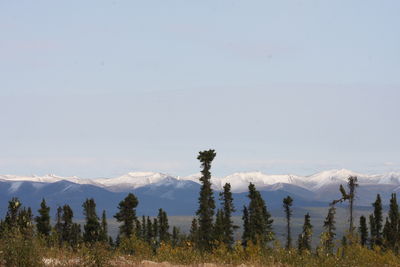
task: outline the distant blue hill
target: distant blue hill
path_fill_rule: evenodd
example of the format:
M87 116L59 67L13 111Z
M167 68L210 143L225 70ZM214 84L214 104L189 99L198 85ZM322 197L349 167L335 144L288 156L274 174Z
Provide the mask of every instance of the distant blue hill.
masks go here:
M135 193L139 200L139 204L137 210L138 215L146 215L153 216L157 214L159 208L164 209L170 215L194 215L198 206L198 197L200 185L191 181L180 181L173 179L159 184L152 184L124 192L113 192L99 186L84 184L77 184L67 181L62 181L51 183L44 183L25 181L0 181L0 214L3 218L7 209L8 201L13 197L18 197L22 202L24 206L30 206L35 214L43 197L51 208L51 213L54 218L56 212L56 208L65 204L69 205L73 208L75 218L82 218L82 204L86 198L94 198L97 205L97 211L100 216L102 210L106 210L108 218L112 216L117 212L117 207L119 202L124 199L129 192ZM267 188L263 188L261 192L269 210L282 210L282 199L289 194L294 200L294 207L319 206L327 206L327 202L312 201L312 193L298 187L291 185L283 184L279 189ZM248 204L247 193L233 193L234 203L237 210L236 214L240 216L243 206ZM215 200L218 207L219 199L219 192L215 192ZM309 194L310 198L308 199L303 196Z

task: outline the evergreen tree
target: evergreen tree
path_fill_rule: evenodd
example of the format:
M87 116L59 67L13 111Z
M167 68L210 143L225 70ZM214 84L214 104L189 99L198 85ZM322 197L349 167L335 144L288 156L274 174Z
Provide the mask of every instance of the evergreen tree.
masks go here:
M140 235L143 240L146 240L147 234L146 219L146 218L143 214L142 216L141 231L141 235Z
M386 242L388 247L397 252L398 251L399 241L399 221L400 223L399 209L397 201L396 193L392 193L390 201L390 204L388 216L388 233L386 237Z
M234 243L234 232L238 227L234 224L232 219L232 215L235 211L235 209L233 203L233 199L231 191L231 185L228 183L226 183L223 188L223 192L220 193L220 200L222 201L221 205L223 208L222 212L221 210L223 228L222 231L223 235L221 236L223 237L221 241L226 245L231 248Z
M359 227L360 239L360 243L362 246L366 246L368 239L368 230L366 220L367 219L363 216L361 216L360 219Z
M64 205L62 209L62 213L61 217L62 223L62 228L61 237L63 242L71 243L71 242L74 238L74 234L77 234L72 230L76 230L77 229L73 229L73 212L69 205Z
M299 251L303 251L306 250L311 251L311 245L312 231L313 225L312 227L310 220L310 216L308 212L305 216L301 234L299 234L298 241L298 247Z
M46 203L45 199L43 198L40 206L41 206L39 210L38 209L39 216L35 217L37 232L40 234L46 237L48 237L49 236L51 231L50 216L50 207L47 206Z
M120 229L120 235L122 235L126 237L131 237L134 232L134 223L135 223L137 219L136 214L136 208L138 204L138 200L137 200L136 196L131 193L129 193L127 197L122 201L120 202L118 207L119 211L119 212L114 215L118 222L122 222L122 224L119 229Z
M81 226L77 223L73 223L71 229L70 239L69 242L72 247L72 248L76 249L78 245L81 241Z
M18 198L15 197L11 199L8 204L8 209L6 214L4 223L6 228L11 229L12 229L18 226L18 217L19 211L22 205Z
M153 230L152 223L149 216L147 216L146 225L146 237L145 239L149 244L152 240L153 236Z
M349 209L350 213L349 224L349 234L353 234L354 229L353 222L353 210L355 197L356 189L358 186L358 182L357 184L358 179L357 176L349 176L348 181L347 185L349 190L349 193L347 193L343 186L344 185L340 185L339 190L341 192L342 196L341 198L332 202L332 205L336 205L334 204L345 201L349 201Z
M287 196L287 197L283 199L283 205L286 216L287 224L287 236L286 249L290 249L292 246L291 230L290 225L291 216L293 211L292 211L291 207L293 203L293 199L289 196Z
M255 244L259 244L265 246L268 242L273 240L274 236L272 229L272 225L273 221L270 214L267 210L265 203L259 191L256 190L254 184L250 183L248 189L249 187L249 192L248 196L250 200L248 211L249 239Z
M375 202L373 203L372 203L374 210L370 217L370 223L371 243L371 247L376 246L382 246L383 242L382 235L383 220L382 207L382 203L380 195L378 194Z
M375 244L376 236L376 232L375 219L373 214L370 214L369 217L370 233L370 237L369 242L370 248L373 248Z
M157 218L158 218L159 228L159 238L160 242L166 242L170 239L169 226L167 213L161 209L159 209L159 212Z
M211 170L211 164L216 155L214 150L200 151L197 159L201 162L202 172L201 170L202 175L200 179L201 185L199 200L199 207L196 213L198 216L198 225L199 223L198 232L199 230L198 239L198 247L202 250L210 250L212 245L213 232L209 230L213 228L213 220L215 205L213 193L210 180L211 178L210 168Z
M109 240L108 233L108 226L107 221L106 212L107 211L103 210L101 222L101 229L100 240L104 242L107 242Z
M62 232L63 228L62 223L62 210L63 210L61 206L58 206L56 216L56 223L54 227L55 232L56 236L56 238L58 241L58 245L61 246L63 241L62 238Z
M322 244L324 248L327 252L332 253L333 251L334 246L335 230L336 230L335 223L336 223L335 218L336 208L332 205L329 210L324 222L324 226L323 226L325 231L322 234L321 241L322 239Z
M218 208L216 216L216 220L213 228L214 234L214 240L219 242L223 242L224 238L224 215L222 210Z
M247 243L250 239L249 217L248 210L246 206L244 206L243 209L243 217L242 215L243 225L242 241L242 245L244 246L247 246Z
M101 225L98 217L96 211L96 206L95 202L93 198L89 199L86 199L82 206L83 208L83 213L85 217L85 222L86 220L84 227L83 239L85 242L92 243L98 241L100 241L102 237L101 234Z
M391 241L391 227L388 216L386 218L382 233L383 241L383 245L389 248L391 248L389 242L390 239Z
M70 245L75 249L81 240L81 229L79 224L73 222L73 211L69 205L65 205L61 208L60 206L57 210L57 222L55 228L58 235L59 243L60 245L66 243Z
M155 241L158 241L159 237L159 223L157 218L154 218L153 220L152 227L153 237Z
M33 237L34 228L33 225L33 215L30 207L27 208L23 207L23 208L19 210L17 218L17 225L20 231L24 236L25 238L29 238Z
M176 247L179 243L179 227L178 229L175 225L174 227L173 225L172 238L171 242L173 247Z
M197 219L195 218L193 218L191 225L189 236L189 240L196 245L198 242L198 228Z

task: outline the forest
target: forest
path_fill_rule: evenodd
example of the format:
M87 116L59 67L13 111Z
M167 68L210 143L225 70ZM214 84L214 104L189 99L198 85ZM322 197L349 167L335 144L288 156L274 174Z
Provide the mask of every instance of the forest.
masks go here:
M291 225L294 199L287 195L282 201L282 208L285 214L286 222L285 242L281 243L276 239L274 231L274 221L268 209L267 204L253 183L248 186L248 204L243 207L234 207L230 184L226 183L219 195L219 199L215 199L211 181L211 165L217 153L212 149L199 152L197 159L201 165L201 186L198 199L198 205L189 233L184 233L177 226L170 227L166 211L159 209L158 216L151 218L147 216L137 216L136 209L141 201L131 192L119 203L117 213L112 215L119 224L119 235L114 239L109 236L106 210L99 216L94 198L89 198L82 204L85 220L83 227L74 220L74 212L68 204L58 207L54 220L50 215L50 208L43 199L36 217L30 208L16 198L9 200L7 214L0 222L0 265L9 266L138 266L145 260L183 265L195 265L209 263L224 266L238 265L242 264L260 266L400 266L400 216L396 193L392 194L386 219L380 195L376 195L376 201L372 203L373 213L361 216L355 223L353 213L358 184L356 176L349 176L347 184L338 187L338 198L333 200L326 209L326 216L322 226L324 230L320 236L313 236L312 218L309 213L304 214L304 222L301 233L297 236L292 236ZM336 206L339 202L348 206L348 231L342 236L336 236ZM232 215L238 208L242 211L241 239L235 239L235 233L239 227L232 219ZM319 239L318 246L312 246L312 239Z

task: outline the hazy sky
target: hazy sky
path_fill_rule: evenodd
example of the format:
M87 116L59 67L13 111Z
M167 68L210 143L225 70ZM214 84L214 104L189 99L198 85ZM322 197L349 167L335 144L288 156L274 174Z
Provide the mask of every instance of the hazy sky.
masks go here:
M338 0L214 1L151 1L71 1L0 1L0 173L25 175L54 173L58 175L75 175L85 177L113 177L132 171L159 171L177 175L188 175L199 171L198 151L210 148L216 149L217 155L213 168L214 175L225 175L233 172L258 170L267 173L285 173L308 174L331 168L346 168L362 172L400 171L400 1Z

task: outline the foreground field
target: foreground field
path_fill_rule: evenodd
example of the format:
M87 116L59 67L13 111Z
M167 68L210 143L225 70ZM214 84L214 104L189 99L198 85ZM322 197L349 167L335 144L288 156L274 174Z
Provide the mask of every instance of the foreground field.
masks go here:
M73 267L82 266L145 266L154 267L163 266L167 267L178 266L202 266L207 267L230 266L264 266L271 267L324 266L328 267L347 266L365 266L369 267L386 266L400 266L400 257L388 250L383 250L378 247L371 250L357 244L346 246L337 245L334 253L330 253L320 247L315 250L300 252L296 249L284 249L276 241L272 247L264 248L250 244L245 248L238 242L231 250L222 245L216 247L210 252L201 253L190 244L183 244L174 247L169 244L163 244L155 250L144 242L135 238L123 240L119 249L113 249L103 243L96 243L91 246L81 246L73 250L66 248L47 247L37 240L30 244L19 240L10 240L8 244L2 243L0 253L1 266L69 266Z

